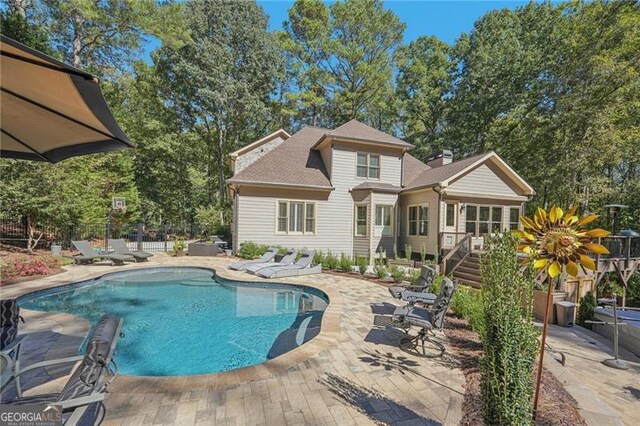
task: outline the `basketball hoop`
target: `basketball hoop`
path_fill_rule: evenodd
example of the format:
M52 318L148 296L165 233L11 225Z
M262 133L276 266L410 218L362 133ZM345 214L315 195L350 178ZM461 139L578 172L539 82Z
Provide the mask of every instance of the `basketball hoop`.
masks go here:
M114 211L125 212L126 210L126 202L124 197L112 197L112 208Z

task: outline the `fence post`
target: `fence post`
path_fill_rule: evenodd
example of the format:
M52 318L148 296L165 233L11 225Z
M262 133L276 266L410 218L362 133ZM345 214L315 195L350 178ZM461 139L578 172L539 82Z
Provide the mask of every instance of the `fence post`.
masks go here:
M143 225L142 223L138 223L137 226L137 231L136 235L137 239L137 249L138 251L142 251L143 250L142 243L142 239Z
M164 252L167 252L167 233L166 226L163 224L161 224L161 230L162 228L161 235L163 235L164 248Z
M108 252L108 240L110 236L111 232L110 233L111 229L110 217L106 225L104 242L104 246L105 252Z

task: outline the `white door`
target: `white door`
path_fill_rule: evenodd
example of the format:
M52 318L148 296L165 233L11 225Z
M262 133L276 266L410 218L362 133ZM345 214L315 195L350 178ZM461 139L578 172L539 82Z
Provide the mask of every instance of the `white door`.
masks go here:
M461 237L458 233L458 202L446 202L445 205L444 217L443 238L442 242L445 249L453 248Z

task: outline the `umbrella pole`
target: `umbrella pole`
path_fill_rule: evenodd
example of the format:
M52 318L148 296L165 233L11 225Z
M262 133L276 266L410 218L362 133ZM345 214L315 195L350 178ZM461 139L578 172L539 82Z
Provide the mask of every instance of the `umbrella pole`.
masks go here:
M539 394L541 385L542 372L543 368L544 352L546 343L546 339L550 309L552 285L553 280L551 276L548 276L548 282L547 295L542 336L540 350L539 362L537 374L535 391L533 409L533 414L534 420L536 416L539 398Z

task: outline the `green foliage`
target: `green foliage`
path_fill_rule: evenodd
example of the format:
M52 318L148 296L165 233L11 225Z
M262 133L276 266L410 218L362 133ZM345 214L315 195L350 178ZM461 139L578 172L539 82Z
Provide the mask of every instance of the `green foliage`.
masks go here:
M409 273L407 277L407 278L411 284L416 284L420 276L420 269L414 268L412 268Z
M339 259L329 250L324 257L322 265L323 268L329 270L336 270L338 267L339 263Z
M392 267L390 272L392 277L396 282L400 282L405 279L406 275L405 269L397 266L393 266L395 267Z
M420 252L420 260L423 265L425 264L426 256L426 247L425 243L421 243Z
M324 269L325 265L325 257L323 252L318 250L319 251L315 251L312 262L315 265L322 265Z
M411 245L407 244L405 246L405 257L407 260L411 260L413 252L413 249Z
M481 291L465 286L458 286L458 287L452 299L450 307L459 316L467 321L472 329L482 335L484 331L484 305L483 294Z
M340 258L339 265L339 269L344 272L351 272L351 267L353 264L352 260L346 255L347 254L342 253Z
M356 257L355 262L355 266L356 264L359 268L360 273L364 275L369 265L369 259L364 257L360 256L362 257Z
M376 265L374 269L374 272L379 279L383 279L387 277L388 270L387 269L384 265Z
M640 272L635 272L630 278L628 282L627 290L626 295L626 302L627 306L632 307L640 308Z
M195 223L200 226L206 229L209 233L213 233L217 229L219 228L222 222L222 212L220 209L213 207L200 207L196 209L195 219Z
M537 353L537 339L531 316L531 311L533 280L521 274L517 256L517 241L508 234L487 241L485 246L486 254L481 257L481 270L483 286L484 316L484 325L481 329L481 338L483 346L483 355L480 362L481 380L482 413L485 424L506 425L516 424L521 425L532 424L533 366Z
M173 254L175 255L179 252L177 251L185 250L186 248L186 243L183 237L178 237L174 239L173 249Z
M592 320L594 317L595 309L597 305L596 300L594 295L589 291L580 300L580 305L578 311L576 322L579 325L591 329L591 324L586 323L587 320Z
M255 259L260 257L269 250L269 245L264 245L249 241L247 241L242 243L238 252L238 256L245 259Z

